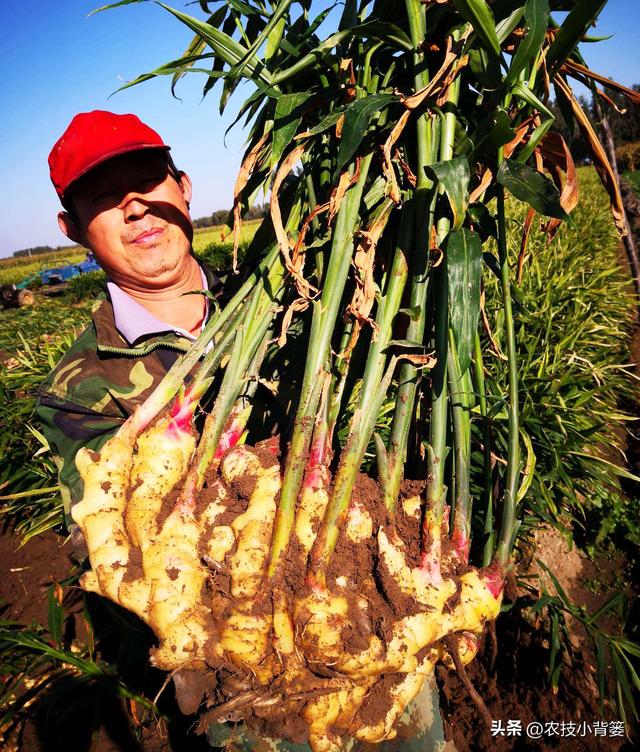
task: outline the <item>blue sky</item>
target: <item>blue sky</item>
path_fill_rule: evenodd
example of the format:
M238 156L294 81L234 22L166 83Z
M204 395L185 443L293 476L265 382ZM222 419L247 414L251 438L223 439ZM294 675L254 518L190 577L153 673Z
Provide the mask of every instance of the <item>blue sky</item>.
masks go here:
M179 55L191 39L191 33L158 5L144 2L88 16L100 0L25 0L9 4L9 0L1 0L4 39L0 50L0 99L2 103L0 161L6 172L0 188L2 219L0 226L0 256L8 256L15 250L31 246L63 244L67 241L57 228L56 217L59 206L48 176L47 157L52 146L76 112L105 108L119 113L134 112L159 131L172 150L177 164L189 173L194 183L193 217L198 217L231 205L233 185L242 150L243 132L236 126L224 140L224 132L234 117L233 101L223 118L218 113L216 92L202 100L201 89L204 79L196 74L186 77L177 88L182 102L171 97L168 78L160 78L109 97L122 83ZM599 20L597 35L615 34L609 42L585 45L583 53L593 69L629 85L640 82L640 2L636 0L611 0ZM174 0L173 6L183 8L186 0ZM197 16L200 12L197 6L185 9Z

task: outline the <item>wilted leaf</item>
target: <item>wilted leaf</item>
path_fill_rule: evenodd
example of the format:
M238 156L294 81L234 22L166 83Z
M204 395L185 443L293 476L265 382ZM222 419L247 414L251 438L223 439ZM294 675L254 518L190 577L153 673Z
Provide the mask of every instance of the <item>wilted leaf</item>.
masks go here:
M573 60L567 60L563 67L570 75L577 73L586 78L596 81L605 87L610 89L622 95L635 105L640 107L640 92L630 89L615 81L599 74L595 72L583 65Z
M383 170L389 186L388 192L392 200L396 203L400 203L400 193L391 159L391 150L402 133L411 114L411 110L407 110L403 114L392 130L384 145L383 150L384 161L383 162Z
M237 264L237 252L239 245L241 224L242 220L241 213L243 192L260 157L262 148L267 140L269 133L267 132L262 136L246 155L239 170L234 188L234 204L233 208L234 226L233 268L235 271Z
M270 208L271 217L280 250L284 257L286 268L293 277L301 299L310 299L312 291L318 292L303 276L302 269L304 262L304 256L301 252L294 262L291 257L291 245L285 228L283 224L279 202L279 192L281 184L305 152L305 144L299 144L292 150L280 164L271 187Z
M402 98L402 102L405 107L411 110L415 109L421 105L427 97L439 92L436 103L440 107L446 99L448 88L462 66L468 63L468 55L461 56L463 47L470 30L465 33L460 39L454 40L453 36L448 36L446 42L446 49L444 60L436 73L432 75L428 84L411 96Z
M568 215L577 205L579 196L577 173L571 153L563 137L556 133L548 133L542 141L539 149L544 165L552 174L556 185L560 191L560 203ZM552 218L546 224L544 228L551 240L560 225L559 220ZM564 173L565 179L561 178Z
M604 149L590 121L568 86L561 76L556 76L555 81L557 92L561 95L559 99L568 105L571 109L583 134L586 138L593 158L595 168L610 198L611 209L615 224L619 232L624 236L627 232L624 208L619 185Z
M354 318L353 330L348 344L344 353L348 355L355 346L362 324L369 324L373 330L373 341L377 338L378 325L370 315L374 304L377 288L374 278L375 255L378 242L387 224L393 205L392 200L387 200L379 214L368 226L366 230L362 230L354 252L352 262L354 270L354 278L355 286L352 298L346 309L347 314Z

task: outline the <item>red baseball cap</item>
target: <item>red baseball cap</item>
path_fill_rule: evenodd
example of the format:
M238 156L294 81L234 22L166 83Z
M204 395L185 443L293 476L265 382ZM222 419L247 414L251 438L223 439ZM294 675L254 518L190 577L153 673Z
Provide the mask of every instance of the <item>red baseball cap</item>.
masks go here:
M129 152L144 149L170 149L157 132L145 124L136 116L132 114L121 115L101 110L95 110L90 112L77 114L51 150L48 160L51 179L59 198L63 200L70 185L93 168L113 157Z

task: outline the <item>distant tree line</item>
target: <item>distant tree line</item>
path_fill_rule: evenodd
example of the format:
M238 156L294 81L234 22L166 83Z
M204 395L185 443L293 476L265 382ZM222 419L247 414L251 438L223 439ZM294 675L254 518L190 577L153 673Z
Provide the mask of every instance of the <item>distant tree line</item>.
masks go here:
M220 225L224 224L231 220L230 216L231 210L225 209L215 210L210 216L203 217L193 220L193 224L194 228L202 228ZM245 220L259 219L265 216L268 211L268 204L257 204L249 209L243 216Z

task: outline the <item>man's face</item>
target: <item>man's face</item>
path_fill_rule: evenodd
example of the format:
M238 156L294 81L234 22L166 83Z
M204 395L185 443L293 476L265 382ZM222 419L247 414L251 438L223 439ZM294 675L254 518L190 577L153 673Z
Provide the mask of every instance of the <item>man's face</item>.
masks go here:
M61 229L72 239L90 248L98 261L113 281L130 288L142 290L163 288L178 281L184 272L190 254L193 231L188 206L191 196L191 182L183 172L179 183L169 172L166 155L155 150L144 150L116 157L103 163L78 180L71 193L72 215L63 212L58 216Z

